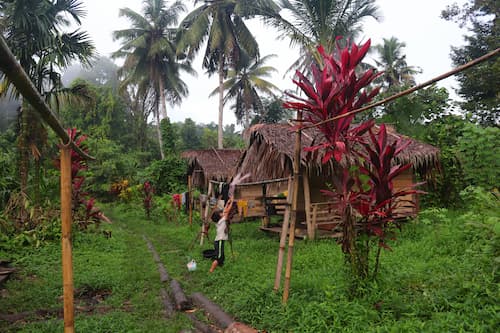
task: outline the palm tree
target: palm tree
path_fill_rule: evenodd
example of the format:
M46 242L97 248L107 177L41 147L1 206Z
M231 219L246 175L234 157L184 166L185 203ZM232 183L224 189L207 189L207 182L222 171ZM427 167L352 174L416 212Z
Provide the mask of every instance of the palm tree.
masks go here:
M57 67L63 69L69 66L72 60L78 60L83 64L89 64L93 57L94 47L90 41L87 34L78 30L70 32L63 32L74 23L81 25L80 18L85 14L80 0L60 0L56 2L47 0L20 0L2 2L0 17L0 24L4 38L23 68L39 91L49 101L55 101L56 108L59 104L59 96L74 93L72 89L62 89L61 76L57 71ZM23 105L20 109L21 124L18 142L20 157L19 163L21 186L21 192L26 193L29 167L29 156L28 147L32 151L38 165L39 150L37 146L44 142L46 136L45 129L39 121L34 121L34 115L29 105ZM13 86L5 76L0 73L0 97L10 94L19 97Z
M125 58L124 64L120 71L123 80L121 85L123 89L134 84L142 94L152 96L157 123L157 132L162 160L165 158L160 127L160 118L167 118L166 103L167 99L171 104L179 103L188 93L187 85L180 79L180 71L182 70L193 73L189 62L179 62L176 53L175 37L177 33L177 24L180 13L185 10L185 6L178 0L168 7L165 0L145 0L142 15L128 8L120 9L120 16L124 16L131 21L132 28L121 30L113 32L113 37L122 41L122 47L111 56L115 58Z
M375 0L280 0L280 5L291 18L287 20L281 16L276 16L272 22L281 32L281 38L290 38L291 45L296 45L300 47L300 56L289 69L298 69L304 72L309 73L310 65L313 61L321 65L321 58L316 49L317 45L322 45L327 53L332 53L334 49L337 37L341 36L347 39L355 39L361 31L361 23L363 19L370 17L378 19L378 8L375 4Z
M224 105L230 100L235 100L234 109L237 120L248 128L250 123L250 114L252 110L256 113L262 113L264 108L263 102L259 94L259 92L269 96L276 97L274 93L280 91L275 85L265 79L271 76L273 72L277 71L273 66L264 66L265 62L276 55L267 55L250 63L244 64L241 68L228 71L227 79L223 84L224 90L227 91L223 101ZM218 91L217 87L210 96L215 95Z
M406 45L404 42L400 42L395 36L388 39L383 38L383 44L375 45L375 50L377 51L379 60L375 60L376 63L384 72L382 76L383 82L387 90L399 89L401 86L408 85L414 85L415 83L414 75L421 72L418 68L408 65L406 61L406 55L402 52Z
M207 70L209 75L218 74L219 85L218 148L223 148L223 110L224 80L229 68L235 68L250 58L258 57L259 51L257 42L243 21L245 17L272 15L277 12L278 8L272 0L195 0L195 4L203 2L201 6L196 8L181 22L180 41L178 47L178 52L186 52L188 57L192 57L198 52L205 40L207 40L207 45L203 59L203 68Z

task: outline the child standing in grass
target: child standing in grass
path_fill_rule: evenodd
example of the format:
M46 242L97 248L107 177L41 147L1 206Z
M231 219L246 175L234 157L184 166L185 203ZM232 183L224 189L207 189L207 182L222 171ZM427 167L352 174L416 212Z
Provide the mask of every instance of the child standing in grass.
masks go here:
M224 251L224 247L225 241L229 240L229 225L232 218L235 214L235 210L237 213L237 208L235 209L236 205L233 205L233 200L231 197L226 204L222 213L219 211L214 212L211 217L212 221L216 223L216 236L214 242L214 250L215 248L214 260L209 271L211 273L219 266L223 266L225 258Z

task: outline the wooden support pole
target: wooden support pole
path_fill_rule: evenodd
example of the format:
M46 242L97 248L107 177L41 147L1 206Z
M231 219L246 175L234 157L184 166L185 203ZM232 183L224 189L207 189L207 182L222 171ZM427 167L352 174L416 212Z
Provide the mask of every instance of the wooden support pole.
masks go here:
M293 194L292 193L293 188L292 185L292 179L291 175L288 179L288 185L287 192L288 190L287 199L287 205L285 209L284 217L282 225L282 230L280 236L280 243L276 271L274 289L276 293L280 288L282 269L283 265L283 261L287 238L288 234L290 217L290 212Z
M189 225L192 226L193 211L192 188L192 175L188 175L188 197L186 201L186 202L189 206Z
M72 211L72 188L71 165L71 149L69 145L63 145L60 150L61 170L61 211L62 233L62 262L63 284L64 314L64 333L74 333L74 301L73 278L72 250L71 241Z
M304 198L305 202L305 206L306 222L308 238L310 239L314 239L315 237L315 230L312 225L311 216L311 201L310 188L308 174L308 173L305 167L302 175L303 181Z
M210 211L210 200L213 186L211 182L209 182L207 193L207 201L204 214L202 220L203 218L203 222L201 227L200 238L200 246L202 246L203 245L205 236L209 236L205 234L206 230L205 228L205 224L210 222L207 220L211 217L208 216Z
M289 294L293 257L293 252L295 237L295 228L297 217L298 196L300 176L301 154L301 138L302 132L300 128L296 132L295 148L294 149L295 154L293 164L293 196L291 210L291 218L289 230L289 238L287 258L287 263L285 273L284 289L282 298L282 302L286 304L288 300ZM302 110L297 110L297 118L300 122L302 119Z

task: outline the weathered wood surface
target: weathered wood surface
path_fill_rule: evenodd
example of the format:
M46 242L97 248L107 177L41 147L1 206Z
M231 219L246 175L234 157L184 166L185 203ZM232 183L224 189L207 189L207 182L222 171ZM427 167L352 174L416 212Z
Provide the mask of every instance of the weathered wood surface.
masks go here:
M184 311L188 310L192 308L192 304L191 303L187 298L178 281L174 279L172 279L170 283L170 287L172 292L176 306L179 311Z
M162 288L160 289L160 293L163 305L164 305L165 313L166 318L171 318L174 314L175 311L173 302L171 298L166 289Z
M193 325L199 332L206 333L217 333L220 331L211 327L207 324L201 321L192 313L185 313L188 318L190 319L193 324Z
M192 294L191 298L196 305L197 306L205 310L209 319L214 319L218 326L224 329L228 328L235 320L221 309L218 305L214 303L202 294L197 292Z

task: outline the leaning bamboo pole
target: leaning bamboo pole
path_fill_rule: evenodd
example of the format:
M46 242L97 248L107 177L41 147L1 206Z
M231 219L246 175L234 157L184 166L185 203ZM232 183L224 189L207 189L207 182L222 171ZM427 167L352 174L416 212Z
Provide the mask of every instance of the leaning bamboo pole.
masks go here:
M287 259L285 274L284 289L282 298L282 302L286 304L288 300L289 294L293 257L293 252L295 237L295 227L297 219L298 196L299 192L299 183L301 175L300 173L301 157L301 139L302 131L300 127L296 130L296 137L294 151L295 154L293 164L293 189L292 193L293 195L291 211L291 217L289 229L289 237ZM302 119L302 110L297 110L297 118L300 122Z
M280 242L278 256L276 271L274 287L274 291L276 292L279 290L281 282L281 277L283 264L283 260L285 251L286 243L289 227L290 216L290 212L292 201L293 194L292 193L293 189L292 185L292 178L290 175L288 179L287 196L287 207L286 205L283 221L282 228L280 236Z

